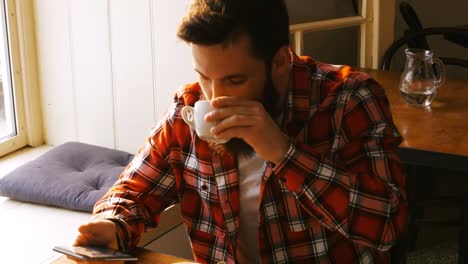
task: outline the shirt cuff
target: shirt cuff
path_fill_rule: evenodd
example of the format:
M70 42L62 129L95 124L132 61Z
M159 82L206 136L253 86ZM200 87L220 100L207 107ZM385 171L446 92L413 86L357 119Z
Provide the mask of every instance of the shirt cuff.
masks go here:
M106 220L110 220L116 224L116 233L117 243L120 251L125 252L126 252L130 251L131 247L128 243L129 241L129 237L125 227L125 223L121 219L113 218L109 218Z
M284 158L280 163L276 164L273 168L273 172L278 178L281 184L285 186L288 190L295 193L299 193L302 191L304 182L310 174L310 168L315 167L314 164L317 160L314 157L311 161L311 157L308 155L302 155L301 150L296 144L295 139L291 144ZM305 161L312 164L307 164L305 168L303 163Z
M116 236L118 247L119 250L123 252L129 252L134 247L131 243L129 230L127 229L128 225L126 224L124 220L121 219L116 216L110 216L106 214L101 213L92 216L92 219L99 220L108 220L116 224Z
M283 169L284 165L285 167L287 163L293 156L296 150L295 144L296 140L291 138L289 147L288 149L282 160L278 163L276 163L270 162L272 166L271 166L274 173L276 174Z

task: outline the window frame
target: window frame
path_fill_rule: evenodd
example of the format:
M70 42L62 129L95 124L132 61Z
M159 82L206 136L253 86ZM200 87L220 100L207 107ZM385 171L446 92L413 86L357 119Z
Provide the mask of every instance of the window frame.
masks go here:
M0 157L26 146L38 146L43 144L42 118L37 73L36 44L34 35L33 4L32 0L2 0L5 7L5 15L8 33L8 44L10 48L11 82L12 82L16 122L17 135L0 143Z
M386 48L390 46L394 38L395 4L395 0L361 0L361 6L360 15L356 16L331 19L290 25L290 31L293 36L292 43L292 49L297 55L302 55L304 48L304 33L309 32L329 30L358 26L360 27L358 58L359 67L377 69L382 56Z

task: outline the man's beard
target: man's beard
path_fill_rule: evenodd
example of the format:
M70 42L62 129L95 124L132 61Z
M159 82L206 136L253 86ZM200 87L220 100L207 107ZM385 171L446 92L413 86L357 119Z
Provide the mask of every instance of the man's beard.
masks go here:
M278 106L279 97L278 92L275 88L273 82L271 72L271 66L266 63L267 69L267 77L265 81L261 102L264 108L273 120L277 119L280 113ZM225 145L229 150L233 152L239 156L247 157L251 157L255 152L253 148L241 138L231 138Z

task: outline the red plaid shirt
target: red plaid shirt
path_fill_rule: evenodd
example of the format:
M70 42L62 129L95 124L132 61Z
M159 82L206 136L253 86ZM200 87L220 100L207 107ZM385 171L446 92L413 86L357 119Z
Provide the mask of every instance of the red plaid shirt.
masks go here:
M291 76L283 128L293 141L282 162L275 164L268 162L262 177L259 211L258 226L258 240L262 263L389 263L388 251L402 232L406 216L405 182L401 163L395 151L402 138L393 123L385 92L375 81L365 74L351 71L349 67L320 64L309 58L295 56ZM111 219L118 224L118 237L121 250L128 250L136 246L142 232L157 225L159 214L170 205L180 202L183 219L190 237L195 260L202 263L211 263L222 260L235 264L239 225L239 182L236 156L228 151L219 156L185 124L180 115L183 106L194 104L202 95L198 83L187 86L176 95L173 107L154 129L151 135L110 191L95 206L94 217Z

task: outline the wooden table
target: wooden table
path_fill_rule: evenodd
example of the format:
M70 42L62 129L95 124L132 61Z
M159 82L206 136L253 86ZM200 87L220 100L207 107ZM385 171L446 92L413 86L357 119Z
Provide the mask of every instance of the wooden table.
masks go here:
M96 263L110 263L108 264L117 263L122 263L131 264L135 263L142 264L171 264L180 263L178 264L187 263L191 263L196 264L193 261L173 256L155 252L142 248L136 248L131 254L139 258L137 262L132 261L128 262L84 262L89 264ZM66 256L63 256L51 263L54 264L74 264L78 262L76 262L67 258Z
M405 140L401 143L400 154L405 162L441 168L449 168L468 172L468 81L460 80L446 80L438 90L438 92L430 107L426 108L420 108L407 104L400 95L398 87L401 73L366 69L358 69L366 72L378 81L384 88L389 99L394 122Z

